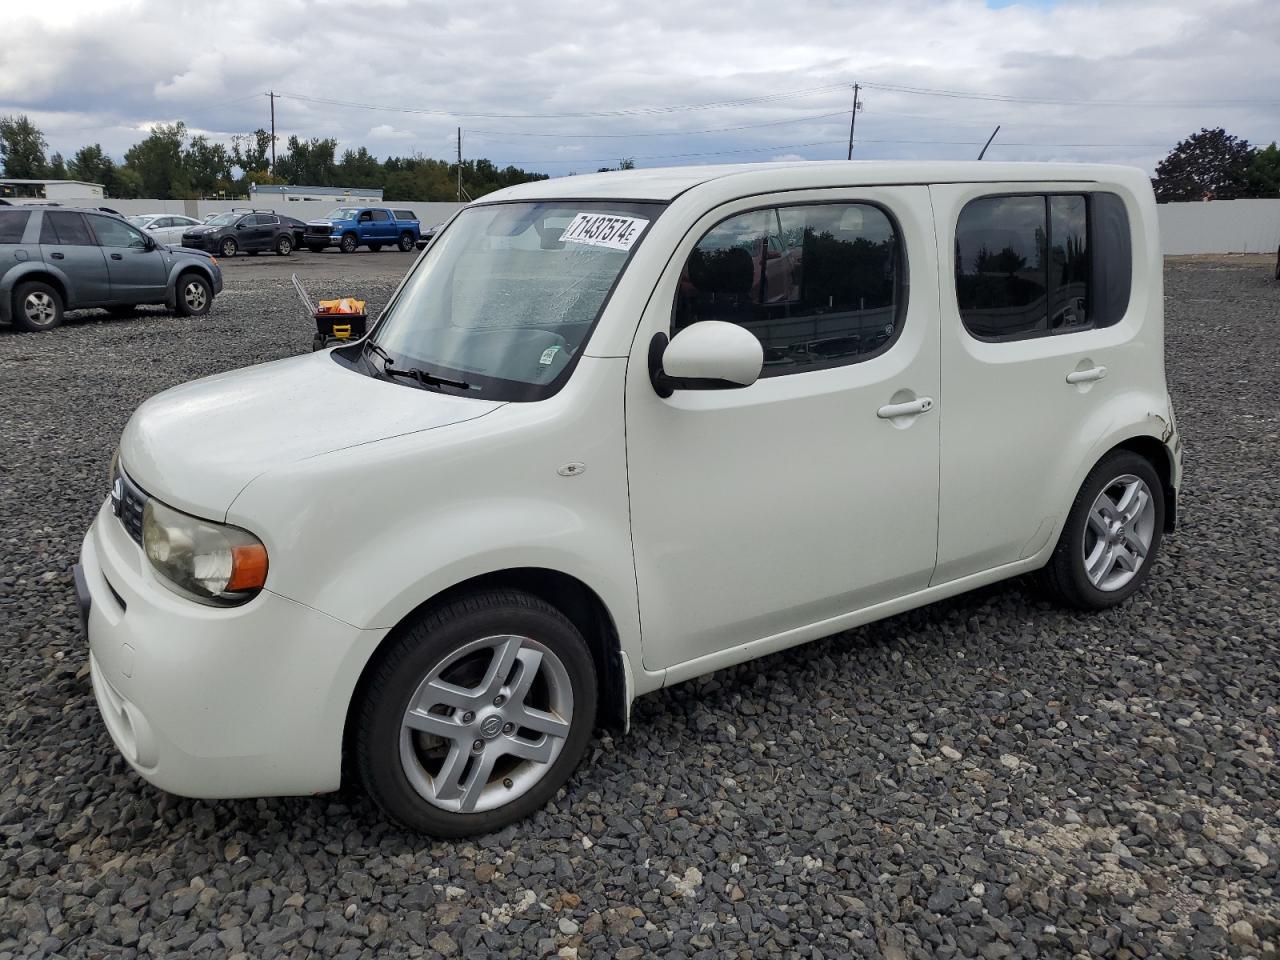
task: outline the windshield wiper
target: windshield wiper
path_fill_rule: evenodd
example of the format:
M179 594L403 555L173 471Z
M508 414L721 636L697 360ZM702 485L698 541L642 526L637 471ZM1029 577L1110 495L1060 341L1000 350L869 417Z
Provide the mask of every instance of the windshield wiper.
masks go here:
M416 380L420 386L446 386L466 390L473 389L468 382L439 376L421 368L413 367L398 367L389 353L373 340L366 340L365 345L368 350L378 355L383 361L382 373L389 377L403 377Z

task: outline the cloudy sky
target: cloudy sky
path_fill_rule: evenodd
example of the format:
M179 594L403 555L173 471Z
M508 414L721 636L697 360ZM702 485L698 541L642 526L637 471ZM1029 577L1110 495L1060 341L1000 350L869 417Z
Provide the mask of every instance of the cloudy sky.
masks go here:
M9 2L0 47L0 114L26 112L43 128L52 148L68 156L84 143L99 142L117 158L155 122L177 120L223 141L269 123L267 90L276 90L277 134L335 137L343 147L364 145L377 154L452 156L456 126L463 126L463 152L554 174L588 171L632 156L639 166L793 158L843 158L853 82L864 85L855 156L862 158L972 158L997 123L1003 125L989 159L1085 159L1153 166L1175 141L1203 126L1218 126L1256 143L1280 139L1280 4L1272 0L893 0L736 0L732 3L592 0L446 3L427 0L57 0Z

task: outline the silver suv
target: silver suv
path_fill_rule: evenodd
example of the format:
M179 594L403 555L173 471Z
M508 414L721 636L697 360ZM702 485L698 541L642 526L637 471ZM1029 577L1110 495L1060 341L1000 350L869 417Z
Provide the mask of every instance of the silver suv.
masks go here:
M13 207L0 208L0 321L8 321L24 330L36 332L53 329L62 322L64 311L102 306L112 313L126 314L139 304L163 304L183 316L198 316L207 313L215 295L222 291L222 275L216 259L206 254L161 244L119 217L91 209Z

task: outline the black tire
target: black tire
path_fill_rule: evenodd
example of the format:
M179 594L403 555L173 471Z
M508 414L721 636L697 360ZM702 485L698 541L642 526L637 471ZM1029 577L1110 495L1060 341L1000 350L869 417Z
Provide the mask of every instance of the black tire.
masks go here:
M176 313L181 316L202 316L208 313L213 301L213 292L209 282L202 274L192 271L181 274L176 281L175 292Z
M12 321L19 329L29 332L42 332L54 329L64 321L64 305L62 297L56 288L46 283L38 281L29 281L18 285L13 294L12 307Z
M488 833L533 814L550 799L577 767L590 739L596 712L597 684L593 659L580 633L562 613L537 597L517 590L495 590L466 595L425 614L396 637L369 668L353 703L352 753L355 770L369 796L388 815L408 828L439 837L457 837ZM446 810L428 801L413 787L401 758L402 724L411 699L430 672L467 644L492 636L527 637L551 652L562 667L572 693L572 715L561 748L536 781L512 801L481 812L468 813ZM511 788L511 781L496 779L504 774L491 772L488 784ZM478 725L492 718L471 714Z
M348 233L342 236L339 245L340 252L347 254L354 253L359 244L358 239L355 234Z
M370 251L375 253L380 251L382 248L382 244L376 244L372 243L367 246Z
M275 253L280 256L288 256L292 253L294 246L292 237L288 235L280 235L277 239L275 246Z
M1047 565L1038 573L1041 585L1051 598L1064 605L1083 610L1101 610L1118 605L1142 587L1154 566L1162 540L1165 518L1164 490L1159 477L1149 461L1137 453L1122 450L1110 453L1097 464L1086 478L1076 497L1057 545ZM1145 483L1154 507L1154 518L1149 547L1134 575L1124 585L1108 590L1101 589L1091 581L1085 566L1086 531L1090 513L1099 496L1120 478L1135 477Z
M408 252L414 247L415 243L413 236L409 231L405 231L399 236L398 245L401 252Z
M238 242L232 237L227 237L221 242L219 247L221 255L226 258L230 258L235 257L239 249Z

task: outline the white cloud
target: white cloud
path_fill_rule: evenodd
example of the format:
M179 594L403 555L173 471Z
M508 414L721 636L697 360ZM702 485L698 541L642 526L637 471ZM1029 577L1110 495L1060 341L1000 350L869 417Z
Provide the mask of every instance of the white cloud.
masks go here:
M1203 126L1222 125L1241 137L1269 142L1280 124L1280 5L1271 0L1070 0L993 9L981 0L903 0L897 3L796 0L781 17L775 0L742 0L730 6L655 0L639 8L616 0L500 0L469 5L461 16L445 0L388 0L358 4L329 0L225 0L209 5L111 0L48 0L7 18L0 84L0 113L29 112L64 155L93 140L119 156L155 117L179 117L221 138L269 125L267 91L274 89L280 138L325 136L384 155L422 149L439 158L452 156L455 128L464 127L463 153L560 173L634 158L639 166L743 159L844 157L851 92L843 84L861 80L866 107L857 120L857 157L973 157L997 122L1003 127L988 156L1000 159L1087 159L1153 165L1176 141ZM1053 104L922 96L876 88L875 83L995 94L1043 100L1162 101L1134 106ZM753 98L758 101L698 110L671 110L672 106ZM607 116L544 116L596 112Z

